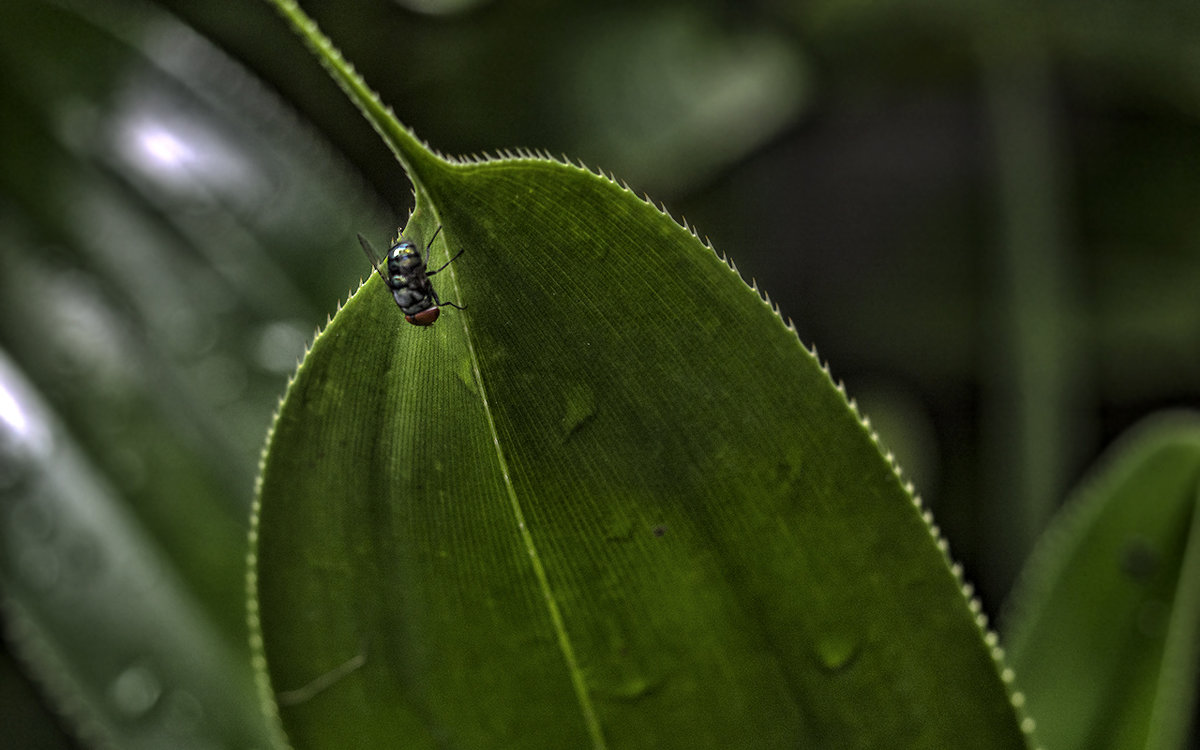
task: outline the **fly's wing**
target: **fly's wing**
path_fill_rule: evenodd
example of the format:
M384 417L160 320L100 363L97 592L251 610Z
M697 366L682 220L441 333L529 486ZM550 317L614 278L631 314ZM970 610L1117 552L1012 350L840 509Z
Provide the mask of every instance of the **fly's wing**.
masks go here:
M387 279L382 270L383 260L362 234L358 234L357 237L368 259L382 280L387 286Z

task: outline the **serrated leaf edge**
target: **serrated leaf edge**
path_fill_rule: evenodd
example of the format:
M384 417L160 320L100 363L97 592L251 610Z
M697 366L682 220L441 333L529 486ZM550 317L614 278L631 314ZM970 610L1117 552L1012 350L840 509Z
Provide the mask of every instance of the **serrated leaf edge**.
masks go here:
M784 318L778 306L752 281L749 285L725 253L720 253L688 223L675 218L662 203L656 205L648 196L639 197L624 181L599 169L594 170L581 161L573 163L565 155L561 161L547 152L520 147L501 150L497 158L487 154L451 157L433 148L400 123L391 107L385 105L354 68L293 0L269 0L299 33L339 85L393 151L413 182L417 195L425 193L418 163L430 164L427 156L450 167L525 161L559 164L609 181L655 209L685 230L717 256L775 315L780 322L797 337L797 343L813 357L889 465L901 487L909 496L957 583L1008 694L1010 702L1028 745L1033 742L1034 720L1024 713L1025 696L1014 688L1014 671L1006 665L998 636L992 630L971 585L964 581L962 567L951 559L948 541L944 538L910 482L906 480L893 454L882 450L878 436L840 381L835 382L828 365L820 360L815 345L810 349L801 342L792 320ZM256 483L256 520L262 474L260 461L259 479ZM266 445L274 431L274 419ZM259 650L261 654L261 637L259 633ZM436 218L436 207L430 207ZM288 384L289 392L295 377ZM257 539L256 528L252 538Z
M955 580L1007 693L1017 721L1031 748L1040 749L1035 740L1036 721L1025 711L1025 695L1016 687L1014 670L1007 665L998 635L993 629L972 584L965 580L962 566L953 560L948 542L910 480L906 479L902 468L892 452L883 448L881 441L869 418L848 393L843 382L834 378L829 363L821 359L815 344L807 346L802 342L791 318L785 318L777 305L752 277L748 283L729 256L718 250L685 219L676 219L663 203L656 204L647 196L640 196L622 181L600 170L543 155L531 156L532 151L520 151L519 155L461 160L437 156L447 164L478 166L498 163L527 162L549 163L577 170L591 177L607 180L677 224L711 252L772 311L781 324L795 336L798 344L814 360L887 463L904 492L908 495ZM308 355L334 318L371 277L368 275L338 303L334 312L317 331L279 402L261 455L256 483L251 536L251 553L247 562L248 579L247 585L253 610L251 614L252 652L262 662L255 665L256 675L260 676L260 696L278 723L278 711L266 671L254 593L257 585L253 555L257 540L257 526L263 470L280 410ZM467 339L477 380L481 378L468 331ZM411 210L405 224L413 217Z

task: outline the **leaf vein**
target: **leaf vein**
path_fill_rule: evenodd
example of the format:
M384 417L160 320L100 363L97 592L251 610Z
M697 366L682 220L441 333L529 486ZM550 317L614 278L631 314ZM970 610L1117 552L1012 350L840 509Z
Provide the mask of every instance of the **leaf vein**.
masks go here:
M457 316L462 322L471 364L508 496L515 520L551 621L560 650L566 663L592 746L597 750L605 750L607 746L596 712L558 603L536 545L526 522L520 500L513 484L485 388L479 363L473 344L467 319L467 313ZM456 273L450 269L450 281L461 299Z

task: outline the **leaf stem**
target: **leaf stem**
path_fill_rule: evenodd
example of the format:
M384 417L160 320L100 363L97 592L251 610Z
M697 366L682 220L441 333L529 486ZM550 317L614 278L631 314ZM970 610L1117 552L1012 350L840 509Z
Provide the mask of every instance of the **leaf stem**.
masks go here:
M314 21L303 12L294 0L266 0L274 6L306 43L338 84L389 146L409 176L419 195L426 192L420 176L422 168L430 168L439 158L401 124L391 111L319 29ZM604 750L607 746L560 609L541 558L525 520L520 501L514 488L484 388L480 369L467 326L466 316L462 316L471 361L516 523L548 611L559 647L566 663L592 746L596 750ZM306 697L326 687L324 680L293 692L295 697ZM360 664L351 661L331 673L336 681L347 668L351 670Z
M294 0L268 0L304 41L348 97L359 109L395 155L419 193L425 192L420 177L422 169L439 158L406 127L400 123L391 109L382 103L377 93L368 86L362 77L318 27L315 21L306 14Z

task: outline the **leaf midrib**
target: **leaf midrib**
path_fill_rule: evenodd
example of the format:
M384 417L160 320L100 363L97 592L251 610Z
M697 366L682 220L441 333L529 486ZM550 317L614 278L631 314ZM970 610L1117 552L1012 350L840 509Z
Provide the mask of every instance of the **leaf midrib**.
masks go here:
M471 364L507 494L516 524L548 612L558 645L565 661L588 734L594 750L606 750L607 746L596 712L558 603L536 545L526 522L520 499L513 484L504 451L502 447L473 343L467 313L456 316L461 320ZM449 269L450 280L458 299L462 299L456 273L452 265Z
M344 59L332 43L293 0L269 0L309 45L323 62L327 70L390 147L404 168L419 195L425 192L421 171L446 167L448 163L427 149L408 131L404 128L363 79ZM520 500L514 488L491 410L467 320L467 313L461 317L471 363L512 511L550 617L561 653L564 657L589 736L594 750L606 750L607 746L560 609L534 541L526 523ZM450 278L458 298L462 299L455 271L451 265Z

